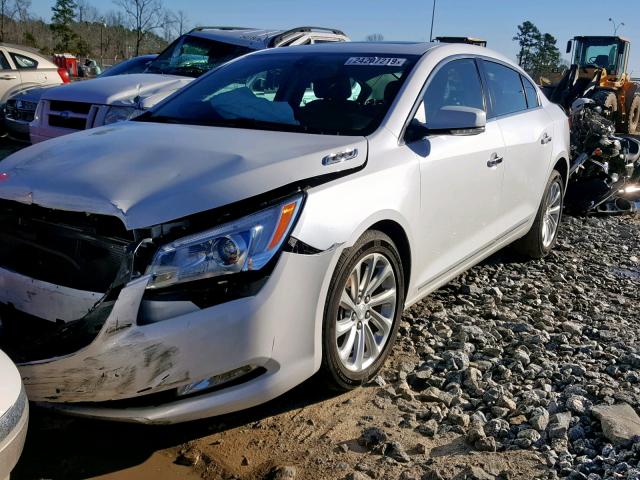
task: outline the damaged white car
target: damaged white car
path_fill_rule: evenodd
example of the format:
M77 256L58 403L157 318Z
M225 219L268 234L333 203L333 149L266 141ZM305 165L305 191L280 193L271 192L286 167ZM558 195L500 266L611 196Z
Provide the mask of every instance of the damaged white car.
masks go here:
M260 51L231 62L201 78L139 118L36 145L14 154L0 165L0 314L4 330L0 345L18 362L30 399L79 415L136 422L164 423L185 421L247 408L280 395L320 370L331 388L351 389L374 377L392 348L403 310L488 255L517 240L518 249L536 258L546 255L555 243L567 173L569 136L566 115L547 101L518 66L484 48L451 44L334 44Z

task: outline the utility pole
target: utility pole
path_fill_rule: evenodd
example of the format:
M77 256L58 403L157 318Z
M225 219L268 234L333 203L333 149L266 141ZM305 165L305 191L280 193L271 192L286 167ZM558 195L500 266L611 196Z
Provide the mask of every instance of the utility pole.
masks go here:
M432 18L431 21L430 40L430 42L433 42L433 32L435 15L436 5L436 0L433 0Z
M614 29L614 36L617 36L617 32L620 27L625 26L625 23L623 22L617 24L613 18L609 18L609 23L610 21L613 25Z

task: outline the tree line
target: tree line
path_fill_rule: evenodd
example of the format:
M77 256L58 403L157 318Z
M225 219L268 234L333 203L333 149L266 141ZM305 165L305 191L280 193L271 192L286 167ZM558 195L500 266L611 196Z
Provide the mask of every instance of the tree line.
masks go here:
M0 42L15 43L39 49L43 54L62 53L70 53L78 56L119 60L142 54L161 51L170 41L190 29L190 19L183 10L173 11L164 7L161 0L113 0L112 8L103 12L86 0L57 0L52 8L51 22L33 15L31 11L31 0L0 0Z

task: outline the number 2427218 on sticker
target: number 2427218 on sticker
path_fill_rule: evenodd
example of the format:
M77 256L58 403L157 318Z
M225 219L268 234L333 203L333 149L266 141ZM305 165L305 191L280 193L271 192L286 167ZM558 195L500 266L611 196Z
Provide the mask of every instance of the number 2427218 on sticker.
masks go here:
M345 65L352 65L375 66L402 66L406 62L406 58L380 57L350 57L345 63Z

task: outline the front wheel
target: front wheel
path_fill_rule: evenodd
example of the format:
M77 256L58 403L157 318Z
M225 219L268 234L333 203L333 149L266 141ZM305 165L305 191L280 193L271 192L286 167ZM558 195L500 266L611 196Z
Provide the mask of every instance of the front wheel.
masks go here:
M627 133L632 134L636 134L637 130L640 125L640 95L635 95L633 99L629 108L628 114L627 125Z
M365 233L356 244L341 256L331 282L323 322L323 351L322 372L330 388L341 390L352 389L368 381L379 371L392 348L397 334L404 303L404 276L401 259L393 241L382 232L372 230Z
M520 253L535 259L544 258L553 248L557 240L557 235L563 212L564 184L561 174L558 171L554 170L551 175L546 186L542 200L534 222L529 232L523 237L514 243L514 248Z

